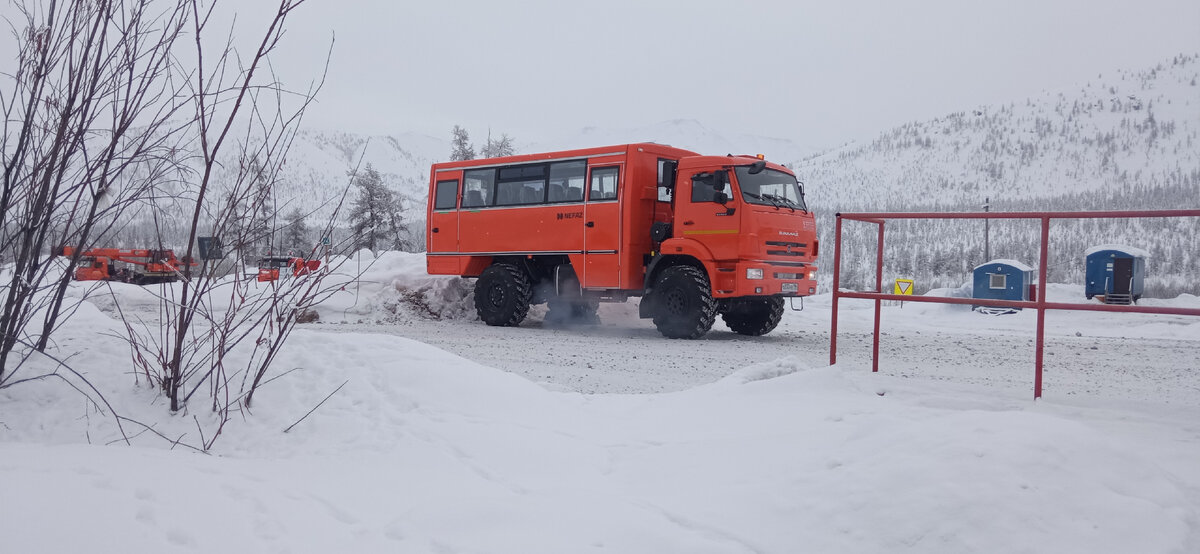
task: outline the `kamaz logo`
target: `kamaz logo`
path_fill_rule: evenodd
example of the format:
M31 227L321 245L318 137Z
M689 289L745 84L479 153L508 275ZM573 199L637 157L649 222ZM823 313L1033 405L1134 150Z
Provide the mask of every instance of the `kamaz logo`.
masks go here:
M783 236L791 236L796 237L800 236L798 232L794 232L780 231L779 234Z

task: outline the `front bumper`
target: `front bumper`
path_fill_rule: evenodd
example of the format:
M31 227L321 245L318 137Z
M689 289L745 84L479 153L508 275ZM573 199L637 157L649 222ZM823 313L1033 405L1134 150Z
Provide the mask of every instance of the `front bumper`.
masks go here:
M774 262L749 260L737 262L733 267L726 266L718 268L716 285L714 289L714 297L721 298L747 296L808 296L816 293L817 284L815 277L817 268L814 264L794 262ZM748 279L747 272L750 268L761 272L762 279Z

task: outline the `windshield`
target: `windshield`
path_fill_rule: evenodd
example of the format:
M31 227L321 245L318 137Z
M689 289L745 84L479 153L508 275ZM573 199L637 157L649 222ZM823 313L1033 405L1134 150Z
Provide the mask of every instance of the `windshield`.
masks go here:
M754 204L767 205L782 208L797 209L807 211L797 180L792 175L776 170L766 169L756 174L749 174L750 166L740 166L735 168L738 183L744 201Z

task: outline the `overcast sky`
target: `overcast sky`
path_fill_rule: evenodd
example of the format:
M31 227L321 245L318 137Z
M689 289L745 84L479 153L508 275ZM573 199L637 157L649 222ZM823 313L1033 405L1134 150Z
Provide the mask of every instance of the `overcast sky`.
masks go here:
M550 2L361 0L352 2L311 0L291 24L286 65L290 74L303 60L318 59L332 32L337 34L329 80L308 123L366 132L393 133L411 130L444 136L455 122L478 134L490 127L530 142L592 126L635 127L669 119L692 118L721 133L748 133L826 145L869 136L895 125L989 103L1021 100L1045 90L1067 89L1120 68L1142 68L1180 53L1200 53L1200 0L876 1L665 1Z
M448 137L450 126L464 124L476 138L490 129L513 134L520 143L543 142L574 133L587 126L633 128L673 119L693 119L722 134L744 133L791 139L803 144L831 146L850 139L868 138L895 125L987 104L1021 100L1045 90L1064 90L1122 68L1144 68L1180 53L1200 53L1200 0L1004 0L865 1L607 0L602 2L470 0L311 0L293 15L283 49L273 61L288 85L297 87L318 74L332 37L336 35L328 80L308 121L309 125L367 133L419 132ZM223 8L241 10L237 30L242 40L257 40L254 27L278 0L224 0Z

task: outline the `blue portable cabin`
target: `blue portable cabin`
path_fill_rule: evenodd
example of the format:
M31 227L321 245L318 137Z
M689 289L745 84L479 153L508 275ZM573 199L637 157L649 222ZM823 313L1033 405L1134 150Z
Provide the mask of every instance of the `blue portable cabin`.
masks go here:
M1139 248L1123 245L1108 244L1091 247L1085 253L1085 297L1091 299L1096 296L1103 296L1106 304L1129 304L1141 298L1143 291L1146 266L1146 260L1149 256L1148 252Z
M1033 282L1033 269L1018 261L1007 259L997 259L976 266L973 271L973 298L1021 301L1030 300L1029 294L1030 286ZM997 311L1004 312L1018 310L1020 308L988 308L984 306L973 306L973 309L984 309L980 311Z

